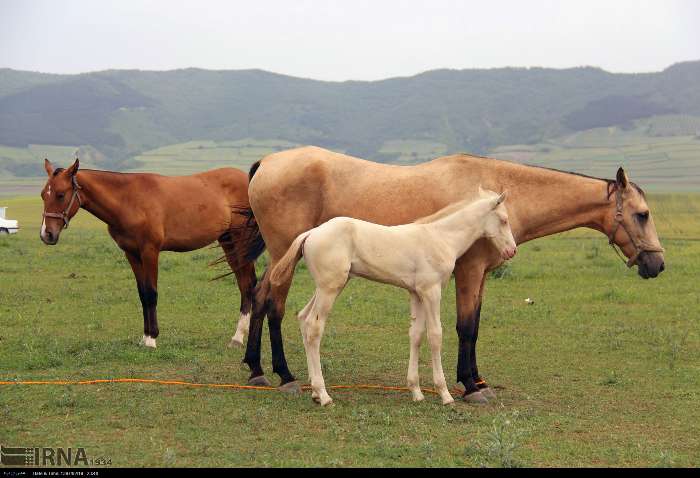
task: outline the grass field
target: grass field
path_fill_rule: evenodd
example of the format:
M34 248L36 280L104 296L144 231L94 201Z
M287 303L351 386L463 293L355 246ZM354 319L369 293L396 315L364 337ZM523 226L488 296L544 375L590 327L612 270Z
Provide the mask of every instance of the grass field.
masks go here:
M110 457L113 466L411 466L699 466L700 460L700 297L697 293L697 273L700 262L700 195L652 195L650 200L666 252L667 270L656 280L643 281L619 262L600 234L577 231L525 244L511 265L488 283L479 343L480 369L499 394L488 406L457 405L444 408L432 394L422 403L411 403L409 392L331 391L335 405L321 409L307 394L292 396L270 391L244 391L137 384L74 386L0 386L0 443L9 446L85 447L88 457ZM137 347L142 331L141 311L130 269L103 225L82 210L54 248L43 245L37 237L41 207L37 197L6 200L9 217L20 219L22 230L16 236L0 236L0 380L88 379L130 377L245 384L248 369L241 364L242 350L225 348L235 326L238 293L229 279L209 283L218 271L206 266L219 252L213 249L161 256L158 349ZM408 309L406 292L356 279L342 294L332 314L321 350L326 384L379 384L404 386L408 357ZM305 358L294 314L304 305L313 287L303 266L298 268L283 328L290 367L303 383L307 380ZM443 364L450 384L454 381L456 356L454 286L450 285L443 300ZM421 385L432 387L427 343L422 345ZM271 372L268 339L264 339L264 366Z
M700 131L700 120L694 117L672 116L661 116L637 121L633 128L625 129L620 127L600 128L580 132L534 145L516 145L497 147L489 153L493 157L592 175L598 177L610 177L618 166L623 165L632 179L651 191L696 192L700 190L700 135L689 131ZM668 135L669 130L685 132L681 135Z
M247 171L252 164L266 155L276 151L292 148L297 145L284 141L268 140L244 139L235 141L194 141L171 145L145 152L135 157L134 167L130 168L128 172L155 172L168 175L184 175L222 167L234 167Z

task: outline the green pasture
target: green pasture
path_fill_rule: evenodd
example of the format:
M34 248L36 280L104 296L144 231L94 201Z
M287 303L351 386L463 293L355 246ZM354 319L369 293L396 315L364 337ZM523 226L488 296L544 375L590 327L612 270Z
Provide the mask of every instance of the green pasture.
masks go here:
M225 167L234 167L247 171L253 163L270 153L295 147L295 144L283 141L244 139L235 141L194 141L166 146L145 152L135 157L128 172L156 172L167 175L182 175L191 174L211 169Z
M499 396L485 407L459 402L447 408L432 394L422 403L412 403L408 392L372 391L331 391L335 405L322 409L311 401L309 393L297 396L268 391L244 391L136 384L74 386L0 385L0 443L9 446L84 447L90 458L109 457L113 466L694 466L700 465L700 301L697 278L700 265L700 194L650 195L650 201L666 252L667 270L659 279L644 281L621 264L599 233L577 231L524 244L511 264L489 280L479 336L479 367ZM137 346L142 333L141 310L130 268L103 225L82 210L54 248L41 244L38 235L41 207L39 197L4 199L9 217L20 219L20 234L0 237L0 381L134 377L220 383L245 383L248 375L240 349L225 348L234 330L239 298L231 279L209 282L220 270L206 265L220 254L216 249L161 255L159 319L161 333L156 351ZM326 384L379 384L404 386L408 357L408 305L406 292L359 279L352 281L336 303L321 347ZM307 380L305 358L294 313L304 305L313 287L303 265L298 267L283 328L289 366L303 383ZM454 288L452 283L443 295L443 363L449 382L454 382L456 359ZM428 349L424 341L421 362L422 386L432 386ZM271 372L268 336L264 336L264 367Z
M700 120L694 117L674 116L663 116L637 121L633 128L625 129L620 127L600 128L580 132L532 145L514 145L497 147L489 153L493 157L569 171L574 171L598 177L610 177L619 165L623 165L632 179L649 191L668 192L691 192L700 190ZM684 134L670 135L668 129L672 127ZM695 128L696 133L690 133Z

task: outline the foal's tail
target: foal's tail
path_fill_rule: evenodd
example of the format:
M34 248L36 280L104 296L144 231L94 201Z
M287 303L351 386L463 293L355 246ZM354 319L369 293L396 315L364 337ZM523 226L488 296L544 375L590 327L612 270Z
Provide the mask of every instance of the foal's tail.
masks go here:
M270 282L275 286L279 286L283 284L290 283L294 272L295 266L302 256L303 245L306 240L312 231L310 230L299 235L293 242L282 258L277 263L270 273Z

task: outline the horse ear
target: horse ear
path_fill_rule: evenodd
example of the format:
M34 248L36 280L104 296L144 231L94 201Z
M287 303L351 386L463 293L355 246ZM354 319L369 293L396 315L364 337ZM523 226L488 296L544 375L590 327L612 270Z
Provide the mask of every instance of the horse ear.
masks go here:
M79 160L77 157L75 161L69 168L67 168L66 172L69 176L73 176L78 172L79 166Z
M506 200L507 196L507 191L503 191L496 199L493 206L495 208L494 209L504 202Z
M49 177L51 177L54 171L54 167L50 161L46 158L45 157L44 163L45 169Z
M508 195L507 190L504 190L500 195L498 199L498 204L500 204L504 202L507 198Z
M616 182L618 186L622 189L626 188L629 182L625 172L622 167L620 167L617 172L616 177Z

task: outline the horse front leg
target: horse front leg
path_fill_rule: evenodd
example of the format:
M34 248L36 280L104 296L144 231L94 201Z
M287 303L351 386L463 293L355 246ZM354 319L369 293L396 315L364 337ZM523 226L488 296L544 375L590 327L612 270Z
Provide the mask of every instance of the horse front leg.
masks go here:
M483 283L485 279L484 267L469 260L461 258L457 263L455 269L457 317L457 322L456 326L459 342L457 366L457 381L462 384L465 390L463 396L464 400L471 403L488 403L487 398L481 393L472 369L476 364L476 339L478 335L478 319L480 312L481 295L483 290Z
M158 295L157 290L158 270L159 250L154 248L149 248L140 252L143 273L142 294L142 301L144 308L144 318L145 324L144 345L152 348L156 348L156 339L159 334L159 330L157 320L157 307Z
M421 310L423 313L427 327L427 336L431 351L433 375L433 383L442 400L443 405L452 404L454 400L447 387L442 366L441 357L442 333L442 326L440 320L440 311L441 289L439 285L426 293L421 295Z

